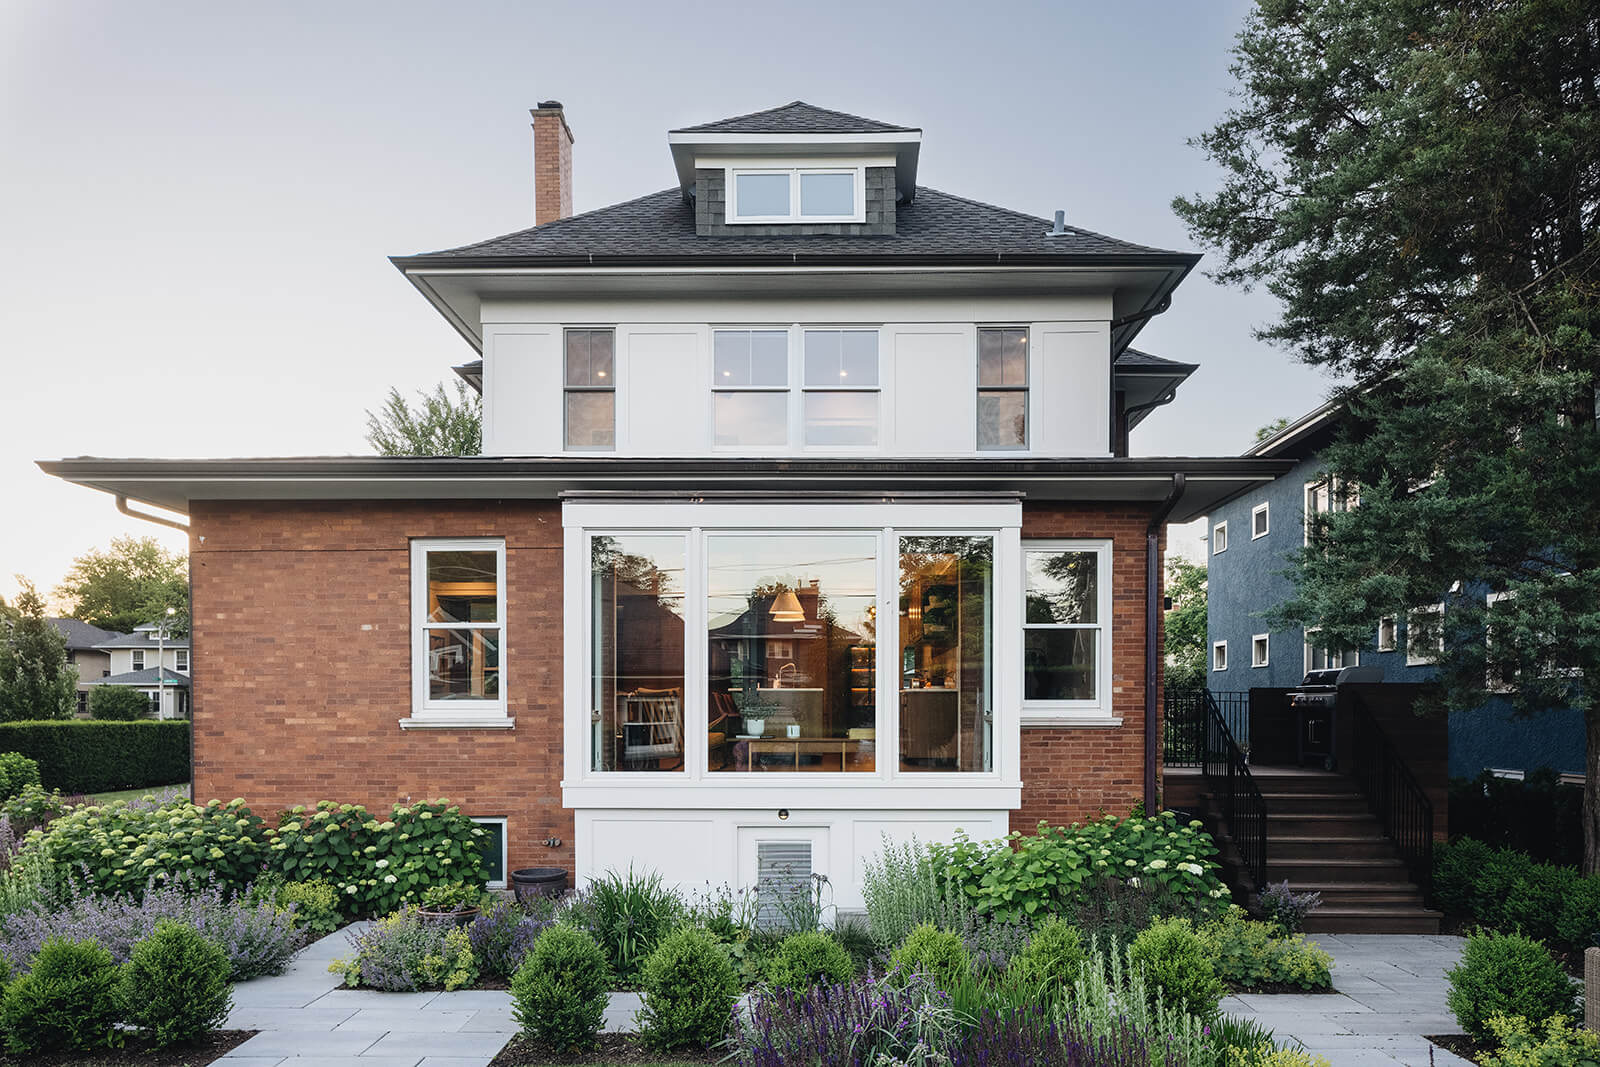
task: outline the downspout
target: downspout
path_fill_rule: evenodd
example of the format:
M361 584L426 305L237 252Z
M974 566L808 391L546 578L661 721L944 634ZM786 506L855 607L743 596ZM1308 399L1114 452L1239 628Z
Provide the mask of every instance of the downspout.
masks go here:
M1161 583L1160 534L1166 520L1184 494L1187 479L1183 472L1174 472L1170 491L1149 522L1146 532L1144 727L1144 807L1147 815L1156 815L1158 799L1158 781L1156 771L1159 752L1159 734L1157 723L1160 699L1159 688L1162 674L1159 659L1158 634L1161 622L1161 599L1159 593Z
M132 510L129 506L125 495L117 494L114 499L118 511L130 517L151 522L186 532L190 529L189 525L159 516Z

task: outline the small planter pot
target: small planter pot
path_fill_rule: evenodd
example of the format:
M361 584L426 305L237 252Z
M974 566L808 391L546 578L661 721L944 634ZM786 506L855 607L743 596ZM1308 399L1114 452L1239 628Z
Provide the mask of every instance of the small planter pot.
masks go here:
M472 907L448 912L440 911L431 911L424 908L419 909L419 916L423 919L442 923L451 922L458 926L466 927L480 912L480 908Z

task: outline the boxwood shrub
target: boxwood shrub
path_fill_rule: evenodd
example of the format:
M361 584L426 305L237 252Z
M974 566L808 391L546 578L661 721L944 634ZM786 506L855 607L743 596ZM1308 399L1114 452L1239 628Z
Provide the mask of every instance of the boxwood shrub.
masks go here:
M121 685L101 685L93 688L89 694L88 706L91 719L103 721L138 721L148 718L151 713L151 701L139 690L131 686Z
M1469 837L1435 847L1434 896L1445 912L1475 924L1499 930L1516 932L1578 950L1600 943L1600 876L1586 876L1571 867L1537 862L1527 854L1510 848L1495 848Z
M0 722L0 752L17 752L37 762L43 787L69 793L98 793L185 782L190 780L190 723L181 720L126 722L90 720Z
M18 752L0 752L0 802L7 801L23 792L26 787L40 785L41 779L37 762Z

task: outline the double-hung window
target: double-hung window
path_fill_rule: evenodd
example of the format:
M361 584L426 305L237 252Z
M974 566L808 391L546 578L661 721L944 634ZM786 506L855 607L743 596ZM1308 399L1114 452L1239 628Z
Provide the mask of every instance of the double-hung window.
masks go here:
M462 724L481 725L508 725L504 665L506 557L504 540L478 539L413 540L411 548L413 715L406 725Z
M565 387L564 407L565 447L569 450L609 450L615 448L615 394L614 333L613 329L568 328L564 337Z
M1432 665L1436 663L1444 650L1444 603L1439 603L1414 609L1407 614L1406 625L1406 661L1408 666Z
M138 671L145 669L145 655L143 649L136 649L131 652L131 670Z
M1110 541L1027 541L1023 543L1024 571L1024 715L1029 718L1071 714L1097 709L1109 713L1108 703L1111 595Z
M1217 522L1212 528L1212 554L1216 555L1225 552L1228 546L1228 533L1227 522Z
M804 334L804 444L808 446L876 446L878 430L879 349L878 331L858 329L805 329Z
M860 223L865 221L865 173L862 167L730 169L727 221L734 224Z
M743 446L780 447L788 444L789 400L789 331L785 329L718 329L713 333L713 422L714 444L720 447Z
M175 670L181 673L188 673L189 669L189 649L178 648L175 652Z
M1027 411L1028 407L1028 330L1022 327L978 328L977 446L981 450L1022 450L1028 447Z

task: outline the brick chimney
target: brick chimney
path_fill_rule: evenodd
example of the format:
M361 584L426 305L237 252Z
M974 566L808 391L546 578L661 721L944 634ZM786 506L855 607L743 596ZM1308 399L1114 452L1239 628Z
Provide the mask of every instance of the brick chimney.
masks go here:
M533 116L536 226L572 215L572 153L573 135L565 120L562 103L553 100L541 102L529 113Z

